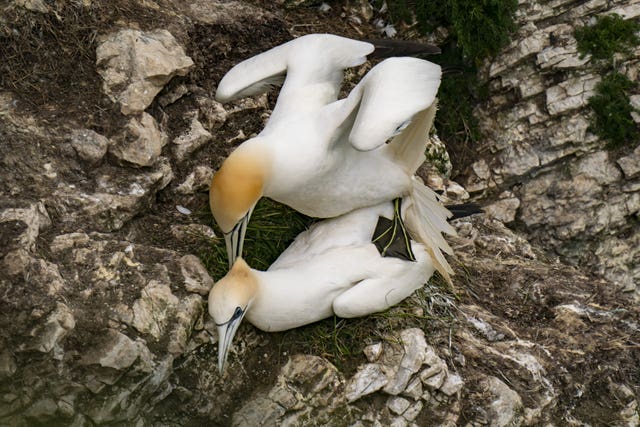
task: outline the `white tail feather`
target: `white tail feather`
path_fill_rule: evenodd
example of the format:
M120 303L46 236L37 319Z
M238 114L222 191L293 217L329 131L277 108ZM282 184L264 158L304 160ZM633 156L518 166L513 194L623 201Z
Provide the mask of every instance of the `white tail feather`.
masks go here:
M405 210L405 223L412 237L417 241L423 244L431 257L437 271L450 283L450 277L454 273L442 252L452 255L453 251L441 233L456 235L454 228L446 221L451 214L438 200L436 194L422 183L418 177L412 177L412 190L408 198L410 203Z
M452 214L442 205L433 191L424 185L420 178L413 176L411 192L406 199L408 203L405 209L405 223L413 239L423 244L431 257L437 271L450 283L453 271L442 253L453 254L452 250L441 233L456 235L454 228L446 221ZM405 166L407 173L414 174L425 159L424 151L435 116L437 105L437 99L431 106L415 115L410 125L390 143L390 147L394 152L395 157L399 163Z

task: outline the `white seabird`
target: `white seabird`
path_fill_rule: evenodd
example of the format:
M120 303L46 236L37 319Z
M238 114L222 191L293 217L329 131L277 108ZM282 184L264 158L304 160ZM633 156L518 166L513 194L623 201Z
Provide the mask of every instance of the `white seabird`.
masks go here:
M246 226L257 202L264 195L312 217L329 218L406 195L413 200L407 212L407 226L415 239L426 246L436 268L447 280L452 272L440 250L451 251L440 232L455 234L445 219L449 215L432 191L413 175L425 158L424 151L436 109L436 95L441 79L441 67L428 61L410 57L390 58L373 67L345 99L337 100L343 69L361 64L374 49L372 44L330 35L308 35L292 41L238 64L221 80L216 97L222 101L265 91L272 85L281 82L284 72L286 77L273 113L263 131L257 136L244 142L224 161L211 182L210 201L212 214L225 236L230 265L241 255Z
M416 242L410 242L416 262L390 257L382 257L371 241L372 234L380 216L392 219L394 208L390 201L376 206L359 209L348 214L314 224L310 229L300 234L295 240L265 272L253 269L241 258L237 259L227 275L217 282L210 291L208 309L218 328L218 369L223 371L234 336L243 318L261 330L272 332L285 330L308 324L335 314L345 318L358 317L385 310L403 300L428 281L434 271L434 265L424 246ZM403 208L406 212L412 200L404 199ZM440 213L440 219L443 223L447 218Z

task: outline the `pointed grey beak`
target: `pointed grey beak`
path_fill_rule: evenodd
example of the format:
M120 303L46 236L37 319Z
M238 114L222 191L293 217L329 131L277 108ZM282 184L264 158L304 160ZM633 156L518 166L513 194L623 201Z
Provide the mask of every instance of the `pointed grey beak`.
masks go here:
M229 233L224 233L225 241L229 264L229 268L232 267L236 259L242 256L244 238L245 238L246 231L253 209L252 207L247 214L241 219Z
M244 310L239 307L237 307L231 319L223 324L217 324L218 334L218 369L220 374L222 374L224 370L233 339L237 330L241 323L246 311L246 307Z

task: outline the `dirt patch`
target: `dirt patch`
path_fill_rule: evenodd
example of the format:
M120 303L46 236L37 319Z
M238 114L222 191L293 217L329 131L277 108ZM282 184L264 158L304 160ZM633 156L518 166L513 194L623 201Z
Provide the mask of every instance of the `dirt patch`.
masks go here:
M457 252L466 270L457 276L465 281L458 285L462 304L480 307L496 317L493 326L502 325L506 338L526 340L539 346L536 356L543 364L545 376L551 379L556 393L562 397L549 411L550 421L558 421L570 414L582 421L597 425L623 423L620 412L630 400L640 392L640 369L636 368L640 359L640 330L638 323L640 312L637 307L628 305L625 296L607 281L584 273L573 267L555 264L537 251L538 260L515 258L485 249L479 259L465 251ZM466 364L461 365L454 360L452 364L462 371L466 378L472 378L480 372L492 376L497 376L520 395L524 405L530 407L538 392L528 388L527 383L531 378L518 376L518 365L510 366L502 360L496 362L490 357L479 357L467 354ZM477 389L477 382L469 381L463 390L462 420L472 421L480 415L473 409L485 405L478 399L484 391ZM633 389L631 395L622 398L616 397L616 384L625 384ZM493 256L496 262L489 264L481 262Z

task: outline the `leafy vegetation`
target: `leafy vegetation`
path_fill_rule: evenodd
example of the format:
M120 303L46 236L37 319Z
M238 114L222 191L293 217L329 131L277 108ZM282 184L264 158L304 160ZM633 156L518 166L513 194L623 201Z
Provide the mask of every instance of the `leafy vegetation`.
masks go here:
M594 59L608 60L611 61L614 54L620 52L625 53L629 53L632 48L640 44L640 37L636 34L640 29L640 24L631 20L624 20L619 14L598 16L595 24L591 26L585 26L576 28L574 35L577 41L578 50L583 57L590 53Z
M611 73L603 77L602 81L596 86L596 94L587 101L595 114L595 122L592 127L593 131L603 139L607 140L612 148L619 147L627 143L640 140L640 132L630 113L634 110L629 101L629 92L636 84L620 73Z
M589 104L594 112L594 122L590 129L601 138L608 141L610 148L617 148L629 143L637 141L640 137L640 132L631 115L634 110L630 102L630 92L636 88L637 84L621 74L614 71L609 71L595 89L596 94L589 99ZM615 53L630 53L632 48L640 44L640 37L636 34L640 29L640 23L629 20L625 20L618 14L598 16L595 25L576 28L574 35L577 41L578 49L582 56L589 54L606 70L612 70L614 66L613 58Z
M517 0L453 0L452 5L452 21L458 43L462 47L464 55L474 61L479 61L496 53L509 42L511 32L515 31L514 15L518 4Z

